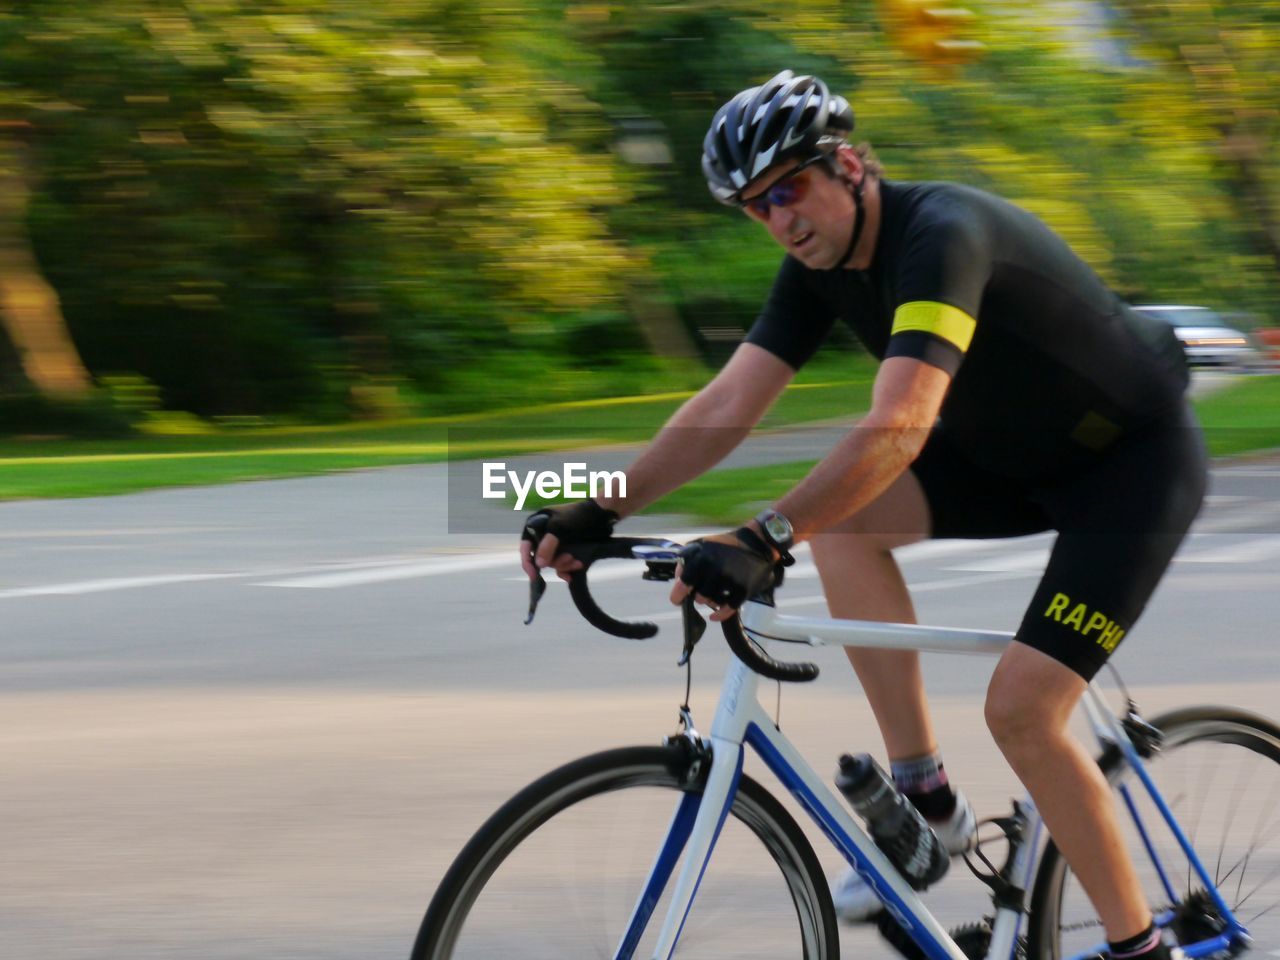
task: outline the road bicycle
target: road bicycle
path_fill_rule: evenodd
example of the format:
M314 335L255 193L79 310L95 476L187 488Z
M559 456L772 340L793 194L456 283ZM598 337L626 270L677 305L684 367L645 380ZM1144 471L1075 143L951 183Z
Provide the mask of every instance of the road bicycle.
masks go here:
M543 958L795 957L832 960L840 955L841 937L822 865L809 838L785 805L742 769L749 746L847 863L871 886L883 904L874 929L851 953L929 960L1088 960L1106 953L1102 926L1027 795L1007 814L981 823L978 846L964 860L990 891L991 909L975 922L945 930L839 797L791 744L757 697L760 679L803 683L819 675L816 664L776 661L768 644L834 645L999 654L1012 638L1006 633L793 616L779 613L771 592L751 600L721 627L732 652L709 737L696 732L686 694L679 732L656 745L609 750L569 763L530 784L492 815L457 856L430 903L414 946L413 960ZM1118 795L1157 922L1190 958L1234 956L1253 948L1280 957L1280 729L1267 719L1229 707L1186 707L1146 721L1132 700L1115 716L1093 683L1081 700L1102 751L1097 761ZM672 580L681 545L665 540L618 538L605 544L567 548L585 564L568 585L577 608L593 626L617 636L641 640L657 633L655 624L616 620L599 608L588 586L587 569L601 558L645 560L644 579ZM689 598L683 608L685 667L706 626ZM532 582L530 621L545 585Z

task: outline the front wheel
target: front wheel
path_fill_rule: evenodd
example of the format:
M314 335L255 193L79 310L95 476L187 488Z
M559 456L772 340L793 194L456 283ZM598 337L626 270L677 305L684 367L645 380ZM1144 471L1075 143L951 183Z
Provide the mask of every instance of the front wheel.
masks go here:
M700 800L710 759L681 742L664 747L624 748L586 757L544 776L516 795L484 824L455 860L430 904L412 954L413 960L520 958L649 958L663 921L675 874L665 883L651 882L655 860L670 860L676 852L665 842L674 821L688 823ZM758 783L743 775L675 952L681 958L803 958L807 960L837 960L840 943L830 893L815 853L796 822Z
M1162 750L1144 764L1230 909L1249 930L1254 945L1267 954L1280 950L1280 728L1261 717L1225 707L1198 707L1174 711L1151 721L1164 735ZM1155 916L1184 945L1206 940L1222 932L1223 924L1206 890L1137 777L1113 747L1098 762L1119 796L1119 814L1133 860ZM1028 950L1031 960L1064 960L1095 955L1106 947L1106 933L1080 885L1055 845L1050 841L1038 869L1032 898Z

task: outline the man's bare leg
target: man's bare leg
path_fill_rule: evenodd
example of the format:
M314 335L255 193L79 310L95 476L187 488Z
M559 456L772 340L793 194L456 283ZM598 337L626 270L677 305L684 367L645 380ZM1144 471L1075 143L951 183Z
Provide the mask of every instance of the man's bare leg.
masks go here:
M1086 687L1085 681L1069 668L1032 647L1014 642L1001 658L990 684L986 705L988 727L1014 771L1030 793L1050 833L1096 909L1111 942L1117 943L1145 931L1153 918L1120 832L1112 794L1096 763L1066 728L1071 714Z
M914 608L905 583L891 550L927 538L930 527L928 504L916 476L907 471L874 503L836 528L813 538L811 545L832 617L906 623L916 623ZM931 755L937 747L930 719L917 652L845 647L847 655L863 687L880 728L891 761Z

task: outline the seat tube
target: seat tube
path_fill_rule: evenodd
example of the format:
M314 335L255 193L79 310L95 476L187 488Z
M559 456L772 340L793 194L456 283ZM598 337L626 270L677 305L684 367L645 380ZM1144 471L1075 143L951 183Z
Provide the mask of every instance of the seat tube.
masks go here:
M664 924L654 949L653 958L668 960L672 956L719 835L733 803L742 772L744 749L742 743L713 737L711 767Z

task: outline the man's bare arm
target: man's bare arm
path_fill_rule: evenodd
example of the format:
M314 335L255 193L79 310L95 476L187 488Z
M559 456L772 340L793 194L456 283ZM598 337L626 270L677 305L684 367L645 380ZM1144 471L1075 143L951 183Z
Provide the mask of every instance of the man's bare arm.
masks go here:
M718 375L673 415L647 448L627 470L627 498L600 499L600 504L624 517L633 514L710 469L735 449L764 415L795 374L792 368L773 354L752 344L742 344Z
M743 343L718 375L675 413L637 460L627 470L627 498L599 498L600 505L624 517L633 514L666 494L702 474L728 455L759 421L794 376L794 370L778 357L758 346ZM526 573L534 576L536 567L552 567L563 576L581 567L581 563L569 556L555 556L560 544L557 537L549 534L540 541L536 553L530 556L527 543L521 542L521 560Z
M865 507L879 497L918 456L937 417L951 377L938 368L910 358L892 358L882 363L874 385L872 409L801 482L777 503L777 510L790 520L797 543L831 527ZM733 616L736 611L699 596L697 600L717 608L711 619L718 622ZM679 604L693 589L679 579L671 589L670 602ZM736 543L733 533L707 538L726 543ZM754 519L748 524L760 531Z
M797 543L825 531L875 501L918 456L933 426L950 383L950 376L939 368L911 358L899 357L883 361L874 385L872 409L801 482L779 501L776 508L791 521Z

